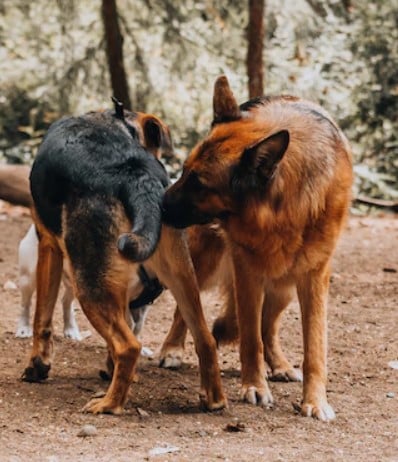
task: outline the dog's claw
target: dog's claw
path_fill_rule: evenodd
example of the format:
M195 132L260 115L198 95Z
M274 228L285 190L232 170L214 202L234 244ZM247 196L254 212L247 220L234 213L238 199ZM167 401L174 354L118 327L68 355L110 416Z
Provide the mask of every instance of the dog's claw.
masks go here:
M295 410L300 412L302 416L309 417L313 417L319 420L326 422L332 421L336 418L335 413L332 407L326 402L319 405L315 405L310 403L305 403L300 406L298 405L294 406Z
M261 388L253 386L243 386L241 393L241 398L242 400L254 405L259 405L266 408L270 408L273 407L273 403L274 401L271 393L268 387Z
M271 372L268 374L269 380L279 382L302 382L303 380L303 376L301 370L293 368L285 370L283 369L276 369Z

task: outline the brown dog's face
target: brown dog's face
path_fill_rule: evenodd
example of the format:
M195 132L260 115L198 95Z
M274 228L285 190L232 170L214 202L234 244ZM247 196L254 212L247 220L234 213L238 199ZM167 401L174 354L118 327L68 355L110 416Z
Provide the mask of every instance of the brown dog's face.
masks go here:
M231 214L237 214L249 199L263 194L279 162L282 158L289 144L289 133L285 130L264 138L263 127L249 113L242 114L230 89L226 77L221 77L216 81L214 97L214 119L212 128L208 136L193 149L184 165L182 176L165 194L163 205L163 221L174 227L182 228L195 224L205 224L217 219L225 219Z

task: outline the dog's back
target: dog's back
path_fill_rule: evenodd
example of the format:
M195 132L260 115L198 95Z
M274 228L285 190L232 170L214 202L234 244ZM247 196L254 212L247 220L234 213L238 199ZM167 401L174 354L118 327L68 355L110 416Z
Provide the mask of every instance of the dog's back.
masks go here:
M350 201L352 178L351 153L349 145L344 135L331 118L320 106L294 97L283 97L265 98L241 106L241 110L250 110L250 118L247 122L247 130L240 128L239 138L249 137L243 141L249 147L261 132L264 139L282 129L289 132L289 145L271 181L254 201L253 206L246 208L247 214L244 229L241 219L233 231L240 235L241 229L245 234L245 244L249 246L252 237L254 247L258 236L255 230L261 229L267 237L262 249L266 254L263 259L269 261L268 274L274 280L288 273L290 267L296 275L315 267L334 251L335 243L344 222ZM229 123L219 128L228 130ZM219 132L216 136L225 136ZM243 126L246 120L241 120Z
M61 230L61 207L73 200L78 200L82 197L89 198L96 195L102 198L112 197L119 199L125 208L126 214L132 221L136 214L132 203L141 185L149 196L149 201L159 202L162 190L168 183L167 175L159 162L145 151L139 142L134 128L120 121L108 112L92 112L80 117L65 118L52 125L40 148L31 172L31 190L37 212L44 225L58 235ZM153 181L162 183L163 188L151 188Z

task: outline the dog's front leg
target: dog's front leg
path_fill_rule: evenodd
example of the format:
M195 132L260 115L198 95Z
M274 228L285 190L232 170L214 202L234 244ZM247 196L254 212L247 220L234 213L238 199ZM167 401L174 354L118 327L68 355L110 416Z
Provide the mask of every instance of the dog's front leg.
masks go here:
M258 404L266 407L272 405L273 399L267 383L265 379L266 375L261 328L262 306L264 295L264 279L261 267L257 263L255 256L240 247L232 248L238 320L240 335L240 350L242 387L241 396L243 400L253 404Z
M176 368L181 367L187 330L186 325L177 306L174 313L173 322L168 334L161 348L159 366L166 368Z
M51 365L51 360L53 348L52 316L58 293L61 277L63 265L63 255L55 239L51 236L43 233L39 241L39 246L37 270L37 296L33 330L33 345L30 362L23 374L22 379L29 382L38 382L47 378Z
M329 268L327 263L323 268L308 273L302 276L297 284L297 290L301 308L303 329L304 345L303 384L303 395L302 414L306 416L312 416L321 420L326 421L335 419L335 414L332 408L327 401L326 392L327 370L326 364L327 360L327 299L329 280Z
M153 258L154 269L160 279L171 291L176 300L183 319L192 334L199 360L201 379L201 389L204 397L203 404L210 410L222 409L227 403L222 387L216 349L216 343L207 326L200 301L199 290L195 274L184 233L163 225L161 241L157 252Z

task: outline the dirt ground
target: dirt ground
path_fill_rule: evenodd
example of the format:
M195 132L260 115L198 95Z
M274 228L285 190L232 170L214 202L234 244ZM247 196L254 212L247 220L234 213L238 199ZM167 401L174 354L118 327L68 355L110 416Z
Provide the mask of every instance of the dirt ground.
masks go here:
M6 281L17 282L17 245L30 225L30 218L17 212L0 213L0 461L7 461L176 461L326 461L398 461L398 370L391 368L389 362L398 360L398 219L392 216L383 218L351 218L336 255L330 293L329 312L329 400L338 415L336 421L327 424L295 414L292 404L301 401L301 383L270 383L276 404L273 410L266 410L239 402L239 361L235 347L223 348L219 353L224 385L229 397L230 409L219 413L203 413L198 408L198 366L192 343L188 342L182 370L164 370L157 366L156 354L171 322L174 303L170 293L164 293L151 308L143 334L143 344L156 352L153 359L141 358L139 368L139 382L134 385L123 416L94 416L81 413L81 409L93 394L107 387L98 374L107 353L103 341L93 330L79 309L77 316L81 331L91 330L92 335L80 342L63 339L61 308L56 308L56 353L50 378L45 384L22 383L19 378L27 362L32 340L14 338L21 294ZM302 360L301 330L298 305L294 303L285 313L282 336L284 347L293 364L299 366ZM215 291L202 296L210 324L223 303ZM95 425L97 432L95 436L79 437L78 433L85 424ZM226 432L228 424L236 425L237 420L244 431ZM158 448L171 452L156 456Z

